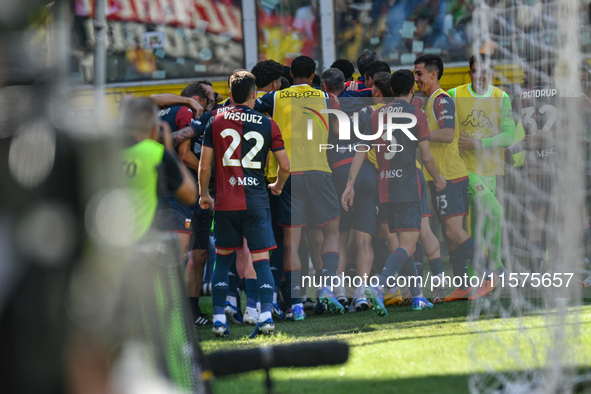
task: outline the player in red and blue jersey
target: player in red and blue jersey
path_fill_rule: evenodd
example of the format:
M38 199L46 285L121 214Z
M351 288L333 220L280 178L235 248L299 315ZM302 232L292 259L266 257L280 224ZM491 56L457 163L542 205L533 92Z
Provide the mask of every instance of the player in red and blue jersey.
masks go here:
M181 246L182 255L186 260L191 233L192 208L180 202L173 195L169 195L160 200L157 221L162 230L178 232ZM189 107L181 105L171 105L160 110L159 116L161 120L166 122L170 127L171 131L175 132L189 126L192 122L194 116L192 111ZM189 169L195 179L197 178L198 160L191 151L190 146L190 141L186 140L175 148L180 159ZM199 84L192 83L186 87L181 94L182 97L195 99L200 105L207 106L208 95L207 91Z
M209 243L209 231L211 227L212 215L208 210L201 210L198 204L190 206L180 203L174 196L169 195L163 204L165 208L160 217L164 231L165 230L178 232L181 246L182 256L186 257L189 249L191 252L186 269L189 288L189 298L194 320L196 325L208 325L213 323L201 311L199 304L199 298L204 270L207 258ZM194 114L192 109L180 103L161 109L159 118L169 124L172 132L176 132L190 126L197 135L192 139L187 139L179 143L175 148L180 158L196 180L199 160L199 154L194 151L195 142L202 138L203 128L199 129L194 119ZM207 81L198 81L187 85L183 90L179 99L189 98L195 101L205 109L210 109L213 105L213 90ZM190 246L191 232L194 240Z
M372 300L375 312L379 315L387 315L383 300L385 288L398 274L416 276L416 268L412 258L419 236L422 218L421 203L421 191L416 164L416 148L419 147L424 165L433 178L438 191L446 188L445 178L438 173L434 160L430 153L429 144L430 135L427 118L423 110L410 104L414 90L414 76L410 70L399 70L391 76L391 85L395 100L375 111L370 118L370 127L365 129L365 135L375 135L374 130L378 130L378 134L383 133L380 139L387 143L380 145L380 152L375 146L378 166L378 189L381 208L385 210L390 232L396 232L399 240L398 248L389 257L380 276L380 287L366 288L366 296ZM346 210L353 201L355 182L367 152L358 152L352 162L348 183L342 198L342 205ZM379 128L386 124L385 115L391 113L402 113L414 115L416 125L406 129L398 128L391 131L391 138ZM418 283L410 282L410 286L413 299L413 310L427 309L434 306L423 297ZM400 117L395 123L401 123Z
M269 262L269 250L276 248L272 227L264 168L269 150L273 151L278 164L277 180L268 186L274 194L280 194L289 175L289 162L279 128L274 121L253 110L256 97L255 77L250 72L242 71L234 74L230 80L230 94L235 106L217 114L209 120L205 131L199 171L200 199L201 208L206 209L215 205L209 191L212 163L215 157L216 191L216 213L214 233L217 257L213 275L212 298L214 309L214 334L218 336L230 335L224 311L228 285L228 271L231 264L233 251L242 249L243 237L247 240L253 259L261 305L261 313L252 337L261 333L270 334L275 330L271 314L274 284Z

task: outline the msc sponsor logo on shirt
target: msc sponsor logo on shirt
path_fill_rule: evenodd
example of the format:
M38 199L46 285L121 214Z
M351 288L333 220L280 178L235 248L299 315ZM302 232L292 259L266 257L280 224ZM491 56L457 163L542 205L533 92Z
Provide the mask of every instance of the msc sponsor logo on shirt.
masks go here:
M401 169L392 169L394 170L382 171L380 174L381 179L387 178L385 179L401 178L403 175L403 170Z
M258 179L254 177L236 177L232 176L228 181L229 183L232 187L239 186L256 186L260 185L260 183Z
M545 148L547 149L537 150L536 151L536 157L538 158L547 157L551 155L553 155L557 153L557 148Z

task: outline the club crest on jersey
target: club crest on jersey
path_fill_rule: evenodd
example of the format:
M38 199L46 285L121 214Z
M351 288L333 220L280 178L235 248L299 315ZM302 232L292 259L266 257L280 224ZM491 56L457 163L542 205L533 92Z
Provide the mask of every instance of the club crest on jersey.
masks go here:
M471 113L467 117L460 125L466 126L470 125L472 127L492 127L492 124L490 120L486 115L486 113L482 110L479 111L474 108Z
M233 187L238 186L256 186L260 185L260 184L257 178L253 177L237 177L233 176L228 179L229 184Z

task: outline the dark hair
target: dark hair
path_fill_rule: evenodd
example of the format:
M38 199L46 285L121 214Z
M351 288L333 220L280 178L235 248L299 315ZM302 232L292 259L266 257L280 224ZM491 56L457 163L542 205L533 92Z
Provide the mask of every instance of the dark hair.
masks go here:
M480 54L472 55L469 60L469 66L471 71L472 67L475 63L487 64L492 65L491 57L487 55L482 53L478 53Z
M355 71L355 67L354 66L349 60L345 59L337 59L331 66L331 68L335 68L340 70L343 74L345 78L345 81L352 80L352 77Z
M281 87L278 89L281 90L286 89L291 86L291 85L287 79L288 78L282 77L281 78Z
M317 87L319 88L321 84L320 79L321 78L317 75L319 74L315 74L311 85L313 87Z
M196 81L196 82L210 86L212 86L212 83L210 81L206 80L200 80Z
M209 94L204 85L202 81L196 81L198 82L193 82L186 86L182 91L180 95L183 97L192 97L197 96L203 99L209 99Z
M126 101L122 106L120 118L121 125L126 132L137 132L146 135L157 125L158 117L158 107L154 101L147 97L140 97L138 98L132 98Z
M367 66L365 73L365 77L367 78L371 78L373 79L375 73L380 72L384 72L391 73L391 71L390 67L386 62L382 61L374 61Z
M230 78L230 92L232 96L233 100L235 104L242 104L246 102L249 98L256 88L256 84L254 75L247 71L240 71L233 74Z
M293 85L293 79L291 76L291 68L288 66L283 66L283 77L285 77L289 83L289 86Z
M366 50L361 53L361 54L357 60L357 66L358 70L361 75L361 76L365 76L366 70L367 70L367 66L374 61L378 61L382 60L381 56L376 53L371 51Z
M404 69L394 72L391 76L391 84L393 97L402 97L410 94L415 82L414 79L414 75L412 71Z
M344 88L345 78L343 72L337 68L330 68L325 70L322 75L320 79L322 84L324 84L329 92L332 93L337 92L337 94L341 92Z
M392 97L392 90L391 79L392 75L388 72L378 72L374 74L373 79L374 86L379 89L384 97Z
M438 55L432 54L425 54L416 59L414 63L416 65L421 64L425 64L425 68L430 72L437 71L438 81L442 77L444 69L443 63L441 59Z
M294 78L299 78L297 77L305 78L309 78L315 73L316 65L313 59L307 56L302 55L297 57L292 61L291 68L291 72Z
M283 72L283 65L273 60L267 60L258 62L253 68L251 72L255 76L256 80L256 86L259 88L265 87L282 76Z

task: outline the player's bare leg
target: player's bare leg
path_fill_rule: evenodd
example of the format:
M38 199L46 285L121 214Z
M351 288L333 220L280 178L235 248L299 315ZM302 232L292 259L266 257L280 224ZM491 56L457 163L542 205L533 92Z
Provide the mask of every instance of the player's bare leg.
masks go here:
M183 262L187 260L189 244L190 242L191 235L190 233L186 233L176 232L177 237L178 237L181 255L182 260Z

